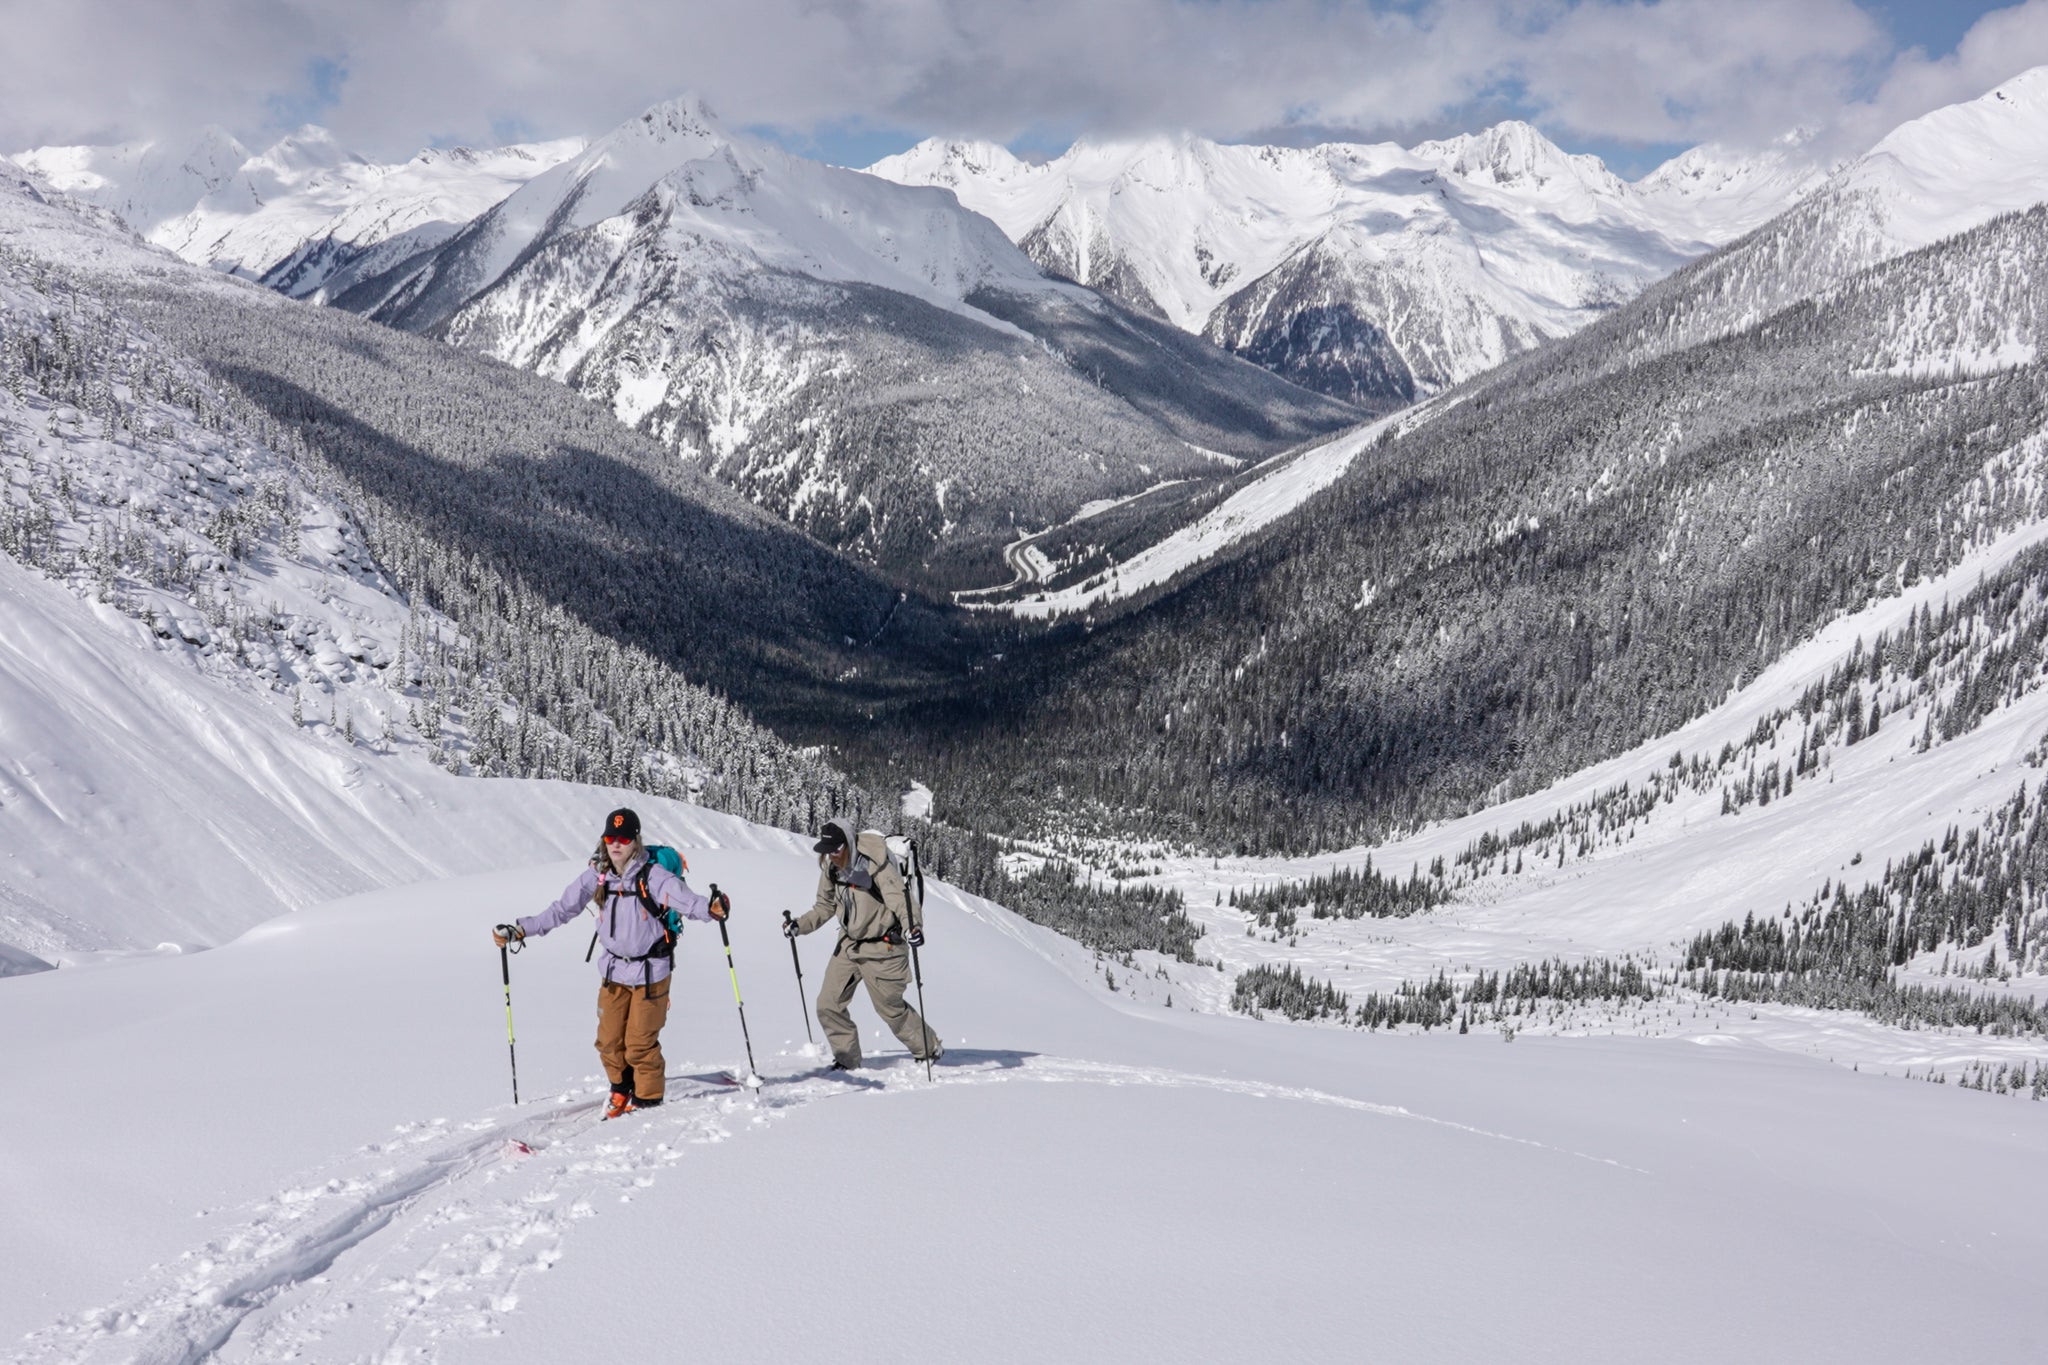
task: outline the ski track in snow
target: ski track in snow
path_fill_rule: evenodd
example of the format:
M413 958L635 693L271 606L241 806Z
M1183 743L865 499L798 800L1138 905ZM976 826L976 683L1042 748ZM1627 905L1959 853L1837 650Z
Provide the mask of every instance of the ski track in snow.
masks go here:
M457 1122L442 1118L401 1125L395 1134L251 1207L240 1225L142 1276L124 1302L84 1310L31 1335L14 1365L197 1365L201 1362L265 1362L311 1355L318 1344L345 1333L348 1356L389 1365L433 1357L433 1342L444 1336L493 1336L518 1305L520 1281L563 1258L569 1225L597 1215L601 1201L629 1202L695 1145L722 1142L785 1111L837 1096L918 1094L928 1088L920 1068L897 1055L852 1078L803 1073L770 1080L758 1098L700 1076L682 1078L663 1109L602 1125L599 1100L563 1095L522 1113ZM969 1051L942 1065L941 1086L1012 1082L1204 1089L1251 1098L1323 1105L1400 1121L1419 1122L1647 1175L1618 1161L1317 1089L1077 1059Z

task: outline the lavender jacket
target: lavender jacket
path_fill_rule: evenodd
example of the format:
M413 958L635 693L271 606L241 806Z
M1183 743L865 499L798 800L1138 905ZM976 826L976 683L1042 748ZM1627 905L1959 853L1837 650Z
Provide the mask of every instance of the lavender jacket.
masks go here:
M587 867L545 911L514 921L529 936L543 935L579 917L587 903L598 901L598 935L604 951L602 960L603 980L628 985L643 985L664 980L671 974L671 957L644 958L663 940L664 930L641 904L634 889L637 870L645 858L629 863L623 875ZM682 879L655 862L649 870L647 890L657 905L691 919L709 921L708 899L691 889Z

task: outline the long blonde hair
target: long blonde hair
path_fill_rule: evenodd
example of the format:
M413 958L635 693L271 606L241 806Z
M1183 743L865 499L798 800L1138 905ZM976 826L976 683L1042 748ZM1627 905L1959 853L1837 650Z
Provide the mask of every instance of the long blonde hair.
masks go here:
M610 859L605 841L601 837L591 857L591 865L601 873L617 870ZM640 837L636 836L633 840L627 856L623 865L629 867L637 860L648 857L646 846Z

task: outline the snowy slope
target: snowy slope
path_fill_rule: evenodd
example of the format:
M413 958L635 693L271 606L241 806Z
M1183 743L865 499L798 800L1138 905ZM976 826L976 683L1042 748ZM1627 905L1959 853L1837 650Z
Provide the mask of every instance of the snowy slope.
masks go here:
M107 300L145 282L233 296L250 311L297 309L274 294L180 262L115 227L96 226L26 185L0 182L0 816L8 844L0 869L0 975L104 954L216 945L279 911L438 870L482 867L540 845L574 851L588 836L542 804L504 823L480 817L474 798L489 785L449 776L480 757L474 743L502 723L538 737L549 729L509 701L473 636L421 601L408 599L370 554L370 534L340 495L298 460L289 435L233 406L196 364ZM680 731L672 753L631 756L639 783L677 792L701 790L706 765ZM683 730L706 718L767 738L725 704L673 677ZM201 813L187 823L165 824L164 810Z
M523 186L472 227L432 267L433 283L408 281L404 304L390 316L412 328L432 327L504 280L507 274L557 238L616 221L622 247L635 226L621 217L641 202L664 220L668 245L689 255L697 272L714 276L764 268L837 282L875 285L952 310L965 310L965 296L982 287L1037 291L1052 289L999 235L940 196L904 195L856 173L804 160L727 132L697 98L686 97L654 107ZM529 338L503 345L514 361L557 324L547 312L528 320Z
M1793 202L1816 178L1786 146L1751 162L1701 150L1631 187L1591 157L1566 155L1526 124L1511 121L1480 133L1416 146L1330 144L1310 149L1222 145L1196 138L1080 143L1053 161L1031 165L990 144L928 142L870 167L877 176L950 188L966 205L993 218L1048 271L1113 293L1267 366L1333 392L1416 395L1462 380L1543 339L1568 333L1689 259L1743 233Z
M2040 677L1975 729L1924 748L1928 696L1890 675L1867 691L1900 707L1885 729L1845 748L1835 734L1817 771L1774 799L1727 808L1722 794L1773 763L1788 772L1803 727L1782 720L1801 695L1920 611L1938 611L2048 539L2048 522L2037 521L1995 540L1947 573L1835 621L1721 705L1682 728L1536 792L1380 845L1300 859L1143 857L1158 883L1180 891L1230 970L1289 964L1358 996L1447 973L1457 982L1520 963L1630 956L1672 967L1690 937L1751 915L1769 918L1835 884L1855 891L1949 831L1983 827L2022 790L2037 800L2045 793L2039 743L2048 730L2048 687ZM1717 1034L1892 1071L1949 1069L1970 1058L2039 1060L2048 1054L2044 1038L1892 1029L1850 1012L1709 1003L1688 996L1681 1007L1627 1008L1597 1001L1524 1027L1566 1033ZM1455 889L1449 906L1407 919L1302 919L1292 929L1274 933L1225 903L1232 895L1368 864L1401 878L1441 860ZM2048 1001L2048 973L2037 955L2008 954L2001 941L1991 955L2007 969L1997 989ZM1980 982L1940 980L1939 953L1911 964L1904 977L1925 984L1978 989ZM1706 781L1673 784L1673 755L1705 764ZM1507 850L1468 868L1463 859L1489 835ZM1981 961L1992 942L1954 944L1956 960ZM1197 999L1221 1008L1228 980L1218 976ZM2039 479L2040 444L2029 442L2030 475ZM1671 793L1632 807L1626 793ZM1525 843L1508 841L1530 828L1552 831ZM1983 650L2010 639L1980 631Z
M11 1138L0 1184L17 1235L0 1243L0 1323L21 1362L323 1359L562 1360L617 1329L617 1286L665 1265L689 1290L659 1339L715 1359L1036 1359L1110 1349L1121 1359L1349 1355L1360 1341L1430 1357L1446 1330L1531 1357L1923 1359L1959 1350L2027 1359L2043 1345L2021 1297L2048 1264L2048 1237L2011 1197L2048 1149L2041 1105L1831 1068L1819 1058L1924 1068L1975 1055L2041 1061L2040 1041L1880 1029L1849 1016L1769 1007L1562 1024L1667 1037L1397 1036L1222 1017L1234 969L1277 960L1372 980L1650 943L1827 876L1853 842L1870 863L2005 780L1987 767L2044 719L2038 704L1912 767L1899 722L1769 809L1718 819L1696 801L1585 863L1479 887L1469 900L1409 921L1314 923L1279 945L1201 893L1311 867L1194 863L1174 870L1223 965L1106 962L988 905L935 886L927 998L950 1055L929 1088L882 1037L859 1081L777 1081L757 1105L694 1079L744 1058L722 953L702 929L686 938L670 1040L672 1107L596 1129L581 926L533 944L512 963L523 1101L509 1109L502 992L486 926L552 897L574 869L595 815L628 799L737 903L734 950L760 1069L782 1079L811 1064L776 912L806 903L815 871L792 836L620 790L448 777L417 758L348 744L79 596L1 562L23 663L0 673L9 754L27 733L36 787L0 801L9 886L41 897L79 872L64 855L87 830L111 890L72 902L78 930L136 944L137 915L244 920L362 885L389 890L277 918L213 951L104 959L0 982L0 1029L11 1041L0 1118ZM1698 752L1736 738L1864 635L2010 557L2017 542L1831 633L1675 742ZM1375 853L1397 867L1662 764L1662 744L1544 794ZM798 1267L838 1253L881 1266L856 1286L874 1311L852 1332L843 1295L807 1284ZM844 1230L853 1200L887 1210L887 1237ZM823 968L823 941L800 945L811 989ZM258 849L274 886L230 865ZM1921 1168L1968 1172L1940 1182L1898 1178Z
M112 954L210 947L275 914L354 891L494 865L544 846L571 855L589 843L588 795L565 801L540 795L513 806L494 801L491 782L453 777L430 763L431 749L400 736L407 706L362 665L336 656L324 682L320 654L335 647L313 635L301 689L320 698L303 728L290 722L291 697L207 669L199 647L157 635L107 607L96 608L0 557L0 807L8 819L6 858L0 869L0 937L62 966ZM408 623L405 603L334 576L283 572L266 584L285 610L330 624L346 643L396 638ZM343 699L354 740L328 724L327 690Z
M258 279L292 295L304 295L353 262L357 271L378 265L358 258L395 238L408 254L440 241L534 176L583 148L579 138L482 150L427 148L403 165L377 164L346 150L324 129L310 124L254 155L219 129L207 129L192 147L161 141L110 146L43 147L17 154L11 159L72 198L111 211L140 235L194 263Z
M139 914L263 918L294 899L245 877L193 882L189 863L258 850L311 898L352 885L422 883L278 919L222 948L40 973L0 984L11 1081L0 1093L11 1158L0 1174L11 1216L0 1321L24 1361L563 1358L616 1323L616 1283L681 1256L717 1264L717 1310L680 1313L671 1332L715 1359L778 1359L831 1346L844 1357L1037 1359L1113 1341L1120 1358L1346 1353L1361 1336L1430 1355L1454 1311L1471 1340L1555 1342L1561 1359L1587 1356L1569 1326L1594 1315L1623 1355L1916 1359L1964 1348L2020 1358L2040 1349L2030 1317L2012 1309L2048 1247L2009 1195L2048 1145L2039 1105L1843 1071L1786 1052L1924 1068L1976 1055L2040 1061L2040 1041L1880 1029L1849 1016L1770 1008L1565 1023L1560 1030L1671 1034L1653 1038L1393 1036L1220 1018L1231 971L1160 962L1107 964L996 909L937 887L927 997L952 1050L936 1087L897 1062L855 1082L771 1086L760 1107L688 1079L742 1059L721 953L701 930L686 940L671 1045L675 1106L618 1129L592 1129L587 976L578 928L532 945L513 965L524 1109L506 1109L501 990L484 927L539 904L568 878L594 815L629 798L740 906L734 941L759 1065L779 1078L809 1063L775 912L804 902L815 874L791 837L669 802L565 784L467 780L295 729L279 710L10 563L7 623L36 661L1 673L10 735L33 734L34 788L0 806L10 884L38 893L79 871L62 855L87 830L115 892L80 900L73 917L116 941ZM1649 944L1832 875L1852 846L1872 862L2008 780L1990 769L2041 726L2040 694L1981 736L1910 759L1911 724L1895 723L1768 810L1718 818L1696 801L1567 870L1494 881L1465 902L1415 920L1319 923L1272 944L1200 893L1311 866L1194 864L1175 871L1226 969L1289 960L1344 982ZM850 1341L840 1296L801 1289L790 1268L849 1200L848 1169L883 1170L898 1244L872 1295L914 1279L908 1307ZM1831 632L1673 743L1698 752L1737 738L1865 635L2012 556L2017 541ZM1662 743L1548 792L1376 853L1384 866L1423 859L1661 765ZM1962 1183L1898 1180L1929 1165L1972 1173ZM1358 1256L1400 1246L1361 1282ZM813 987L824 944L802 944Z
M309 124L245 161L228 180L185 213L150 228L144 235L188 260L232 273L259 276L384 178L389 170L341 147L327 130Z
M1690 344L1740 330L1802 300L1821 297L1865 269L2048 201L2048 66L2023 73L1977 99L1936 110L1893 131L1864 155L1847 164L1795 208L1744 241L1672 282L1685 296L1668 309L1661 330L1644 340L1659 349Z
M1134 596L1164 584L1246 542L1343 476L1359 454L1392 428L1406 429L1427 420L1428 404L1400 415L1368 424L1308 450L1273 459L1212 508L1157 539L1126 560L1072 585L1033 592L1008 600L994 600L986 593L960 593L962 604L978 607L999 607L1021 618L1041 620L1081 613Z
M381 270L412 253L442 241L539 174L583 149L584 139L574 138L479 151L463 147L426 149L343 200L334 216L294 239L281 213L275 222L252 223L245 235L252 243L244 254L249 262L271 261L261 276L264 284L295 297L345 289L354 280ZM274 205L266 205L262 218L271 219Z
M14 154L11 160L69 196L112 213L138 233L146 234L190 212L203 199L228 185L251 156L247 149L223 130L210 126L189 143L173 140L151 140L108 146L49 146Z
M1493 1343L1525 1360L1926 1359L1964 1351L2018 1360L2042 1348L2027 1286L2048 1268L2048 1237L2012 1193L2048 1153L2048 1109L1747 1050L1670 1040L1372 1037L1125 1006L1074 981L1071 950L997 909L937 888L926 960L928 1005L950 1048L932 1085L878 1038L873 1068L848 1081L783 1079L810 1065L776 909L805 899L815 875L807 855L734 848L743 830L684 830L694 881L728 888L756 1058L771 1083L757 1103L696 1078L744 1061L722 952L701 930L685 937L667 1038L672 1101L658 1112L597 1124L580 925L531 944L511 963L522 1105L509 1106L503 999L488 923L551 896L575 866L564 862L377 894L286 917L209 954L28 978L0 987L0 1024L14 1040L0 1114L11 1136L0 1323L21 1362L574 1359L619 1330L621 1286L666 1278L675 1306L633 1330L661 1350L732 1362L787 1360L1349 1358L1362 1349L1434 1358ZM568 798L504 783L505 803ZM114 1058L119 1082L79 1087ZM802 944L812 986L825 945ZM1939 1181L1898 1178L1927 1168L1967 1174Z
M1841 173L1828 187L1831 194L1871 198L1872 227L1886 239L1880 260L1971 229L2000 214L2028 208L2048 198L2048 66L2022 74L1973 101L1942 108L1899 127Z
M1803 130L1786 135L1761 150L1738 150L1712 144L1692 148L1653 170L1630 187L1635 199L1653 207L1656 218L1673 229L1719 245L1731 241L1794 205L1821 185L1823 173L1807 149L1812 134Z

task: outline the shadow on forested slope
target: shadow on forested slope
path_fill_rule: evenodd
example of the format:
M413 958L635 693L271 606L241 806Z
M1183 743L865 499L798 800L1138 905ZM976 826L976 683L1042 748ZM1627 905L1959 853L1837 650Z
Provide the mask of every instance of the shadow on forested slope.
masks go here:
M875 701L963 675L981 645L979 623L829 551L697 473L558 384L340 314L298 307L252 307L179 295L142 301L152 320L296 441L311 461L372 500L392 553L444 574L461 555L474 554L613 639L637 646L724 692L770 723L813 726L822 718L860 713Z
M2032 337L2048 322L2048 275L2016 264L2048 258L2048 210L2035 210L1865 273L1820 302L1802 302L1737 334L1677 348L1645 346L1666 317L1687 317L1680 278L1581 334L1471 384L1429 422L1362 455L1346 476L1259 540L1118 619L1062 628L1011 655L950 709L947 733L909 716L889 740L950 803L1005 829L1044 824L1050 794L1093 826L1250 850L1306 851L1349 843L1533 788L1673 729L1712 706L1830 618L1950 565L1994 533L2048 513L2027 445L2048 421L2048 368L2027 358L1998 368L1939 357L1992 352L1984 326Z

